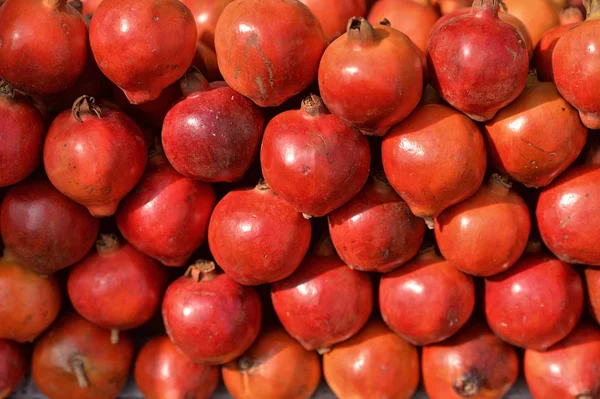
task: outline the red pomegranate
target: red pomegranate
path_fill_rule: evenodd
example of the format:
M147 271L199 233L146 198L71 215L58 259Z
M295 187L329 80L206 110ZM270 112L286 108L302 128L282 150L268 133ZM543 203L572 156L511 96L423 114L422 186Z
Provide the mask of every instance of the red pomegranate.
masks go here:
M428 68L434 85L447 102L476 121L486 121L494 117L496 112L516 99L524 88L528 72L529 58L525 41L517 29L511 25L499 19L498 14L500 2L496 0L474 1L471 13L454 17L433 31L427 49Z
M296 0L235 0L224 9L217 23L215 33L215 46L219 68L225 80L232 89L249 98L258 105L264 107L278 106L308 87L317 76L318 64L328 42L319 21L304 4Z
M567 32L577 24L575 23L569 23L571 24L560 25L546 31L540 39L535 49L532 62L537 72L537 75L540 81L549 82L554 82L554 75L552 57L555 47L559 39Z
M110 344L110 332L91 323L73 313L62 317L36 342L32 359L32 378L39 390L51 399L67 398L90 399L115 399L125 386L134 355L134 346L130 338L123 334L117 344Z
M543 0L529 0L525 1L519 0L503 0L506 11L521 20L527 28L531 36L534 48L544 33L555 26L559 25L559 14L558 9L553 3L553 1Z
M190 66L195 55L197 34L192 13L184 4L177 0L163 0L159 2L148 0L103 0L96 10L89 29L91 50L101 71L114 83L121 88L132 104L138 104L150 101L159 97L162 90L178 80Z
M210 49L214 49L214 43L216 24L221 14L227 5L234 0L181 0L191 11L195 20L197 31L197 37L199 42L209 47Z
M422 370L424 387L429 399L461 399L465 398L482 399L499 399L505 396L517 380L519 367L519 361L514 348L496 337L483 322L471 321L460 332L448 340L440 343L424 347L422 353Z
M346 26L349 19L353 17L363 17L367 9L367 0L299 0L305 4L321 23L324 32L327 38L328 42L331 42L341 35L346 31Z
M5 399L9 397L12 392L16 389L23 379L27 369L27 361L23 350L20 345L9 340L0 339L0 399Z
M261 327L262 315L261 301L254 288L240 285L225 274L216 274L214 262L201 261L189 267L185 274L168 287L162 304L162 314L167 334L180 351L193 361L209 364L224 364L238 357L248 349L257 336Z
M85 68L88 48L87 29L81 14L68 4L66 0L7 0L0 10L0 76L16 89L32 94L52 94L65 90L74 83Z
M81 260L93 246L99 229L99 220L90 215L85 208L64 196L47 181L35 180L21 183L8 191L2 203L0 211L0 233L5 246L23 266L35 272L48 275L65 268Z
M120 201L140 180L146 166L147 158L147 148L144 135L135 122L124 113L110 106L98 106L93 97L83 96L74 102L72 110L66 110L57 116L50 127L44 145L44 166L50 182L63 194L86 207L93 216L100 217L110 216L115 213Z
M587 302L588 302L588 308L592 316L596 321L600 323L600 269L592 267L587 267L584 271Z
M338 398L384 398L407 399L412 398L419 384L419 356L416 348L393 333L381 321L371 321L356 335L348 340L337 345L329 352L323 355L323 367L325 379L333 392Z
M404 121L393 128L383 140L382 147L382 160L385 173L391 185L408 205L414 214L425 219L429 227L433 228L433 219L450 206L465 200L477 191L483 180L487 164L484 140L476 124L467 117L447 106L436 104L429 104L418 108Z
M40 163L43 144L46 128L44 118L34 105L23 96L15 93L14 89L7 83L0 79L0 141L2 145L0 149L0 187L12 185L22 181L34 171Z
M371 156L368 140L356 130L328 112L318 96L311 95L302 101L302 109L286 111L271 119L265 130L260 154L262 170L265 180L273 191L299 211L308 216L324 216L347 202L359 192L368 178Z
M167 336L161 335L150 340L143 346L136 359L134 373L135 382L145 399L177 399L181 398L200 399L209 399L219 385L220 373L218 367L195 362L183 356Z

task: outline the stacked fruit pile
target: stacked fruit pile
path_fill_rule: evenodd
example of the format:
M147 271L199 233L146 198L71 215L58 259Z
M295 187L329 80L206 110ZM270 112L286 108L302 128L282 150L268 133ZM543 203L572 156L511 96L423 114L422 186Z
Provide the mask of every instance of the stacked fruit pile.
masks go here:
M533 398L600 398L600 267L600 212L600 142L592 130L600 127L600 1L513 0L302 0L0 0L0 232L4 249L0 264L0 398L7 398L30 368L35 385L50 398L116 399L131 374L146 399L209 398L221 380L235 399L309 398L322 380L321 375L338 398L411 398L422 383L430 398L501 398L517 381L524 348L523 370ZM140 350L133 343L150 336Z

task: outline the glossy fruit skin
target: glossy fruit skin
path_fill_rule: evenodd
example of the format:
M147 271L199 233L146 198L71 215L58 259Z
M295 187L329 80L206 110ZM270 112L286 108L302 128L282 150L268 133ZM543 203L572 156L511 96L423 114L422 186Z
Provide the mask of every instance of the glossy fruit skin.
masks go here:
M391 185L408 204L415 215L421 217L435 217L445 209L468 198L477 191L483 180L487 163L484 139L476 124L467 117L445 105L429 104L418 108L404 121L393 128L383 140L382 147L382 160L385 173Z
M581 279L573 267L551 256L537 254L523 257L510 269L500 274L485 279L485 311L487 320L490 327L498 337L514 346L537 350L545 350L561 340L571 332L579 320L583 306L583 288Z
M56 399L70 397L81 399L111 399L116 398L125 386L134 355L134 346L131 340L126 334L122 334L118 343L114 344L110 342L110 332L95 325L72 312L63 316L36 342L32 359L32 378L39 390L51 399ZM74 359L82 360L85 375L89 383L88 388L81 388L71 366Z
M424 347L422 354L422 373L425 390L430 399L460 399L464 398L485 399L499 399L505 396L517 380L519 368L519 361L514 348L496 337L484 323L473 321L468 324L458 333L448 340L441 343Z
M469 319L473 311L475 303L475 290L473 279L460 271L435 253L434 248L430 248L397 270L383 275L379 287L379 306L383 319L388 326L402 338L415 345L426 345L442 341L456 333Z
M559 39L576 24L572 23L567 25L559 25L547 31L540 39L535 49L532 62L537 71L537 75L540 81L550 82L554 82L554 74L552 58L554 50Z
M412 397L418 387L420 374L419 369L419 356L416 348L393 333L381 321L373 320L366 325L358 334L348 340L337 345L329 352L323 355L323 367L325 379L335 395L340 398L373 398L408 399Z
M191 64L195 54L197 34L193 15L185 5L177 0L164 0L157 2L146 0L103 0L96 10L89 29L90 45L99 68L111 81L122 89L132 104L138 104L150 101L159 97L162 90L176 81L182 76Z
M531 36L534 48L536 46L543 34L560 23L558 11L550 1L544 0L533 0L525 2L518 0L504 0L508 12L522 21L527 28Z
M541 399L553 397L560 398L583 398L597 396L600 391L600 332L597 325L593 325L589 323L581 323L575 330L559 343L548 350L543 352L532 350L525 351L524 365L525 377L531 394L534 399Z
M0 10L0 76L15 88L30 94L54 94L66 89L74 83L85 68L88 48L87 39L87 28L81 15L65 1L31 0L8 0Z
M0 318L2 322L0 326L0 339L8 339L20 342L31 342L50 326L58 314L61 307L62 297L60 285L54 276L42 277L36 273L20 265L6 249L4 255L0 260Z
M596 321L600 323L600 269L589 267L584 269L585 282L587 303L589 312Z
M81 260L92 247L99 230L99 220L90 215L86 209L63 195L47 181L34 180L20 183L7 192L0 209L0 231L5 247L10 250L18 261L27 268L41 274L50 274L67 267Z
M23 350L20 345L12 341L4 339L0 339L0 399L6 399L18 386L23 379L27 369L27 361Z
M345 32L347 23L350 18L364 16L367 9L367 0L362 0L299 0L307 6L320 22L329 43L330 43Z
M218 367L195 362L185 357L165 335L161 335L152 339L145 344L138 355L135 363L134 376L136 384L146 399L178 399L182 398L199 399L209 399L219 385L220 373Z
M215 31L217 22L221 14L227 5L234 0L181 0L191 11L194 17L196 25L198 41L206 45L211 49L214 49Z
M358 195L347 203L328 215L329 230L333 243L340 258L348 265L354 269L371 272L388 272L407 262L417 254L422 243L426 227L424 221L412 214L407 204L402 200L388 183L376 177L370 179Z
M260 334L256 341L243 356L223 366L222 373L225 386L231 395L236 399L277 399L281 398L294 399L309 399L317 389L321 378L321 366L319 357L316 352L307 350L291 337L280 327L266 329Z

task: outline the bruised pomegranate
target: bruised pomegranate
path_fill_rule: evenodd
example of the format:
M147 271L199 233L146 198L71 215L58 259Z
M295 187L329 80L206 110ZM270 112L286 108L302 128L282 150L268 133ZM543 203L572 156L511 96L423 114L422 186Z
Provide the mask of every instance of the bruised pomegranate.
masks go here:
M111 332L95 325L72 312L62 317L36 342L32 359L32 378L39 390L51 399L69 398L90 399L111 399L116 398L125 386L134 355L134 346L130 338L123 333L118 343L112 345L109 339Z
M573 27L577 24L575 23L571 23L569 24L559 25L545 32L539 41L535 49L532 62L537 72L537 75L540 81L549 82L554 82L554 75L552 59L553 53L557 43L560 38Z
M483 180L487 163L484 140L476 124L464 115L444 105L429 104L418 108L404 121L393 128L383 140L382 147L382 160L385 173L391 185L408 205L414 214L425 219L429 227L434 228L433 219L445 209L468 198L477 191Z
M328 41L331 42L341 35L345 32L347 23L350 18L364 16L367 9L367 0L299 0L307 6L320 22Z
M6 399L17 387L23 379L25 375L27 366L27 361L23 349L16 343L9 340L0 339L0 399Z
M525 86L529 64L529 57L523 37L515 27L499 19L498 15L500 0L478 0L474 2L470 13L452 18L438 28L432 33L427 51L428 68L434 85L444 99L455 108L477 121L486 121L494 117L497 111L510 103L517 98Z
M519 361L514 348L497 338L484 323L474 321L469 323L457 334L448 340L437 344L424 347L422 354L422 369L424 386L429 399L460 399L464 398L485 399L499 399L505 396L517 380L519 367Z
M215 33L215 46L219 68L225 80L232 89L249 98L258 105L264 107L277 106L308 87L317 76L319 61L327 44L327 40L319 21L304 4L296 0L235 0L224 9L217 23Z
M218 367L194 362L183 355L179 351L166 335L162 335L152 339L145 344L138 355L135 363L134 376L136 384L145 399L177 399L181 398L200 399L209 399L218 386L220 373Z
M419 356L416 348L393 333L382 322L375 320L370 322L356 335L348 340L337 345L329 352L323 355L323 367L325 379L333 392L338 398L383 398L406 399L412 398L419 384Z
M513 15L522 21L527 28L531 36L534 48L545 32L559 24L559 16L558 9L552 3L552 1L544 0L503 0L507 12Z
M216 25L221 14L227 5L234 0L181 0L191 11L196 23L198 41L212 49L214 49L214 41Z
M262 317L261 301L254 288L240 285L225 274L216 274L214 263L202 261L190 266L184 275L172 283L167 289L162 305L162 314L167 334L180 351L193 361L211 364L224 364L236 358L248 349L259 333Z
M585 284L588 303L588 307L591 314L596 321L600 323L600 269L589 267L585 268L584 275L586 284Z
M225 386L235 399L306 399L311 398L318 386L321 379L321 366L318 354L313 351L308 351L292 338L280 327L266 329L260 334L256 341L243 356L230 362L222 367L222 373Z
M11 188L4 198L0 211L0 233L5 246L23 266L40 274L50 274L67 267L81 260L93 246L99 229L99 220L90 215L86 209L63 195L47 181L34 180L21 183Z

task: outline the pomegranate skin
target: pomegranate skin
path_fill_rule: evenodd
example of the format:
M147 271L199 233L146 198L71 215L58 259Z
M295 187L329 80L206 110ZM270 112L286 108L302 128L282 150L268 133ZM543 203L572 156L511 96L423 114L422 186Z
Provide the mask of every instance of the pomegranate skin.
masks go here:
M16 343L9 340L0 339L0 399L5 399L9 397L12 392L16 389L25 376L27 365L27 361L23 349Z
M182 76L191 64L196 52L197 33L194 18L190 10L178 0L164 0L157 2L149 0L103 0L97 8L91 21L89 30L91 50L101 71L115 84L121 88L132 104L138 104L157 99L163 89L175 82Z
M22 265L35 272L48 275L65 268L81 260L89 251L93 245L99 229L99 220L90 215L86 209L63 195L47 181L27 181L13 187L9 190L4 199L0 211L0 233L5 246Z
M0 339L8 339L20 342L30 342L37 338L43 331L47 329L57 316L61 307L62 296L59 284L54 276L42 277L36 273L20 265L9 251L5 250L4 255L0 260L0 321ZM0 389L2 384L0 379Z
M540 39L534 51L533 59L532 61L540 81L549 82L554 82L554 73L552 59L553 53L557 43L560 38L574 26L578 24L572 23L570 24L557 26L547 31Z
M199 42L207 46L211 49L214 49L214 41L216 25L221 14L227 5L234 0L181 0L191 11L194 17L196 25L198 42Z
M405 263L416 255L422 242L426 228L423 220L413 215L408 206L397 194L387 182L384 177L374 176L365 186L360 193L347 203L329 214L328 219L330 235L337 252L342 260L352 268L363 271L386 273Z
M517 98L525 86L529 64L529 56L524 39L516 28L498 18L500 3L495 0L474 1L471 13L452 18L432 33L428 46L427 53L428 68L433 85L448 103L474 120L481 122L493 118L496 112Z
M482 399L499 399L505 396L517 380L519 368L519 361L514 348L497 338L484 323L474 321L469 323L457 334L448 340L441 343L424 347L422 353L422 371L424 387L429 399L461 399L465 398Z
M525 377L531 394L534 399L557 398L596 398L600 393L600 331L597 326L589 323L581 323L575 330L559 343L546 351L526 350L524 360Z
M562 98L552 83L540 83L532 76L531 81L517 100L498 112L494 118L486 123L484 132L491 161L498 170L505 172L513 179L528 187L539 188L549 184L575 161L585 145L588 134L587 128L581 123L577 111Z
M85 206L93 216L100 217L112 216L115 212L120 201L141 180L147 161L147 146L144 135L135 122L124 113L110 106L99 107L94 104L95 99L84 96L74 102L73 111L67 109L57 116L50 127L44 145L44 167L50 181L62 194ZM100 118L96 112L100 112Z
M416 216L426 218L431 229L433 227L431 218L437 217L443 210L466 199L475 193L483 182L487 161L484 139L476 124L460 113L444 105L430 104L418 108L404 121L393 128L383 140L382 147L382 160L385 173L391 185L408 205Z
M241 284L248 285L264 284L283 279L293 273L301 263L308 250L311 239L311 223L291 206L263 184L259 184L255 189L248 188L232 190L218 203L213 212L209 226L208 239L211 252L215 260L232 279Z
M334 347L331 351L323 355L323 367L325 379L335 395L339 398L374 398L409 399L414 395L419 383L419 356L416 348L393 333L382 322L375 320L368 323L358 334Z
M329 43L330 43L345 32L347 23L350 18L363 16L366 12L367 8L366 0L299 0L307 6L320 22Z
M217 23L215 33L215 47L219 69L228 85L237 92L249 98L261 107L272 107L280 105L309 86L317 76L319 61L327 44L327 40L320 23L305 5L296 0L235 0L224 9Z
M600 165L585 165L574 167L562 174L549 186L542 191L537 204L536 213L539 230L545 244L555 255L564 262L600 266L600 249L598 245L600 238L600 231L596 228L600 222Z
M588 305L588 309L593 318L600 324L600 269L589 267L584 270L587 303Z
M135 362L134 374L135 382L145 399L179 399L183 398L198 399L209 399L217 388L220 377L219 367L195 362L183 356L167 336L162 335L147 342L142 348Z
M87 28L81 14L63 0L7 0L0 11L0 76L15 88L30 94L53 94L65 90L74 83L85 68L88 46Z
M167 288L162 305L162 314L167 334L180 351L191 360L208 364L224 364L238 357L248 349L257 336L261 327L262 317L261 301L254 288L240 285L225 274L215 274L214 269L215 265L211 262L190 266L185 275L176 280Z
M542 255L530 255L522 258L510 269L500 274L485 279L485 311L488 324L498 337L514 346L537 350L545 350L561 340L571 332L581 316L583 305L583 288L581 279L573 267L550 256Z

